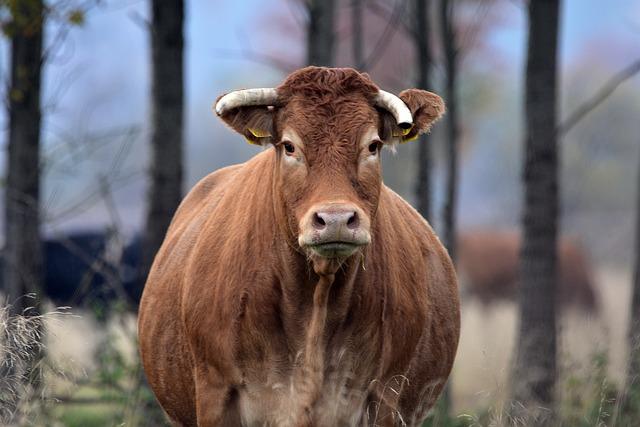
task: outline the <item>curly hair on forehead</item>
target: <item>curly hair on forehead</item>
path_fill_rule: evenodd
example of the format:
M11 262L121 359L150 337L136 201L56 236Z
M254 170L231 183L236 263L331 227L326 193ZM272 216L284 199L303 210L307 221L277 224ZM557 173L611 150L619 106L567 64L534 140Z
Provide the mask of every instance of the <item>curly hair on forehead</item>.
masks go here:
M278 97L285 101L289 98L295 95L301 95L308 98L335 98L355 93L359 93L363 95L368 99L372 100L379 91L378 86L373 83L368 74L359 72L350 68L330 68L311 66L299 70L289 75L285 81L278 88Z

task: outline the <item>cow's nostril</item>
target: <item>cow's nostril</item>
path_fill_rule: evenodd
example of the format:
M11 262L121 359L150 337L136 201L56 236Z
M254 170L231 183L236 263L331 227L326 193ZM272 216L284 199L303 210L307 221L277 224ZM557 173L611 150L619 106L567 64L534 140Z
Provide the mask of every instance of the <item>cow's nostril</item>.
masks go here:
M347 221L347 227L351 229L353 229L358 228L359 224L359 220L358 216L356 212L352 212Z
M322 217L316 213L314 213L313 216L313 222L312 220L313 227L320 230L325 228L326 227L326 223Z

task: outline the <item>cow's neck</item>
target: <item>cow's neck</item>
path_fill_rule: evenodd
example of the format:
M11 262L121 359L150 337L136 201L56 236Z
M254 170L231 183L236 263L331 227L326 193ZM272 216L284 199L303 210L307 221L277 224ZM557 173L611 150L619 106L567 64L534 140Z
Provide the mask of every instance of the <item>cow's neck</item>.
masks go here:
M306 419L311 412L314 403L321 393L324 380L325 365L326 333L325 334L327 320L329 295L335 279L335 274L320 275L314 290L311 316L305 336L301 362L294 370L293 379L294 390L297 398L295 412L296 425L310 425L310 419Z
M329 325L331 331L337 331L348 315L354 301L353 294L354 284L362 264L360 253L355 255L327 274L318 274L306 256L299 253L290 244L282 250L283 255L279 263L283 268L280 275L280 290L282 294L281 309L285 330L290 339L298 344L294 346L298 350L302 350L303 331L300 330L300 320L304 319L303 325L309 325L315 305L316 294L321 286L323 277L331 277L331 281L326 298L326 303L329 307L324 324Z
M345 319L351 305L353 286L357 272L349 263L345 265L332 265L336 262L323 261L314 263L313 267L317 277L313 290L309 319L303 338L301 358L293 373L293 391L296 397L294 412L295 425L312 425L310 416L314 404L321 394L323 386L327 360L327 342L330 338L329 330L335 331Z

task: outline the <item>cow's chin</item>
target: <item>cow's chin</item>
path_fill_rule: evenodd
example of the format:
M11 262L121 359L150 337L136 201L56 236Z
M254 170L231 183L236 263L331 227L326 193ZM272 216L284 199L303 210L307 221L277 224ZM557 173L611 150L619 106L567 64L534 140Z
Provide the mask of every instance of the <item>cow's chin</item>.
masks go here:
M313 256L330 259L345 259L356 253L360 248L362 246L348 242L328 242L326 243L318 244L310 246L307 249Z
M309 259L313 266L315 272L320 275L327 274L335 274L342 264L348 259L359 254L368 242L357 242L333 241L321 243L317 242L300 245L307 254Z
M317 244L305 247L309 259L316 274L321 275L332 275L336 273L347 259L358 254L363 246L351 243L343 242L329 242L322 244Z

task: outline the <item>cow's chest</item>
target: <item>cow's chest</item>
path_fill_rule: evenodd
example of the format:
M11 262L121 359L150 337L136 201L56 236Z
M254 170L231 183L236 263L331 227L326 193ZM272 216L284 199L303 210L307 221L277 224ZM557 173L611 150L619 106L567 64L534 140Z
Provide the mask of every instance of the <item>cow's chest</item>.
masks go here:
M244 370L244 384L238 390L238 404L244 426L295 426L299 420L302 391L296 372L296 360L272 360L259 364L253 368ZM312 410L313 426L355 426L365 415L376 374L377 367L370 363L362 364L356 352L344 348L339 351L329 351L325 357L326 366L323 383Z

